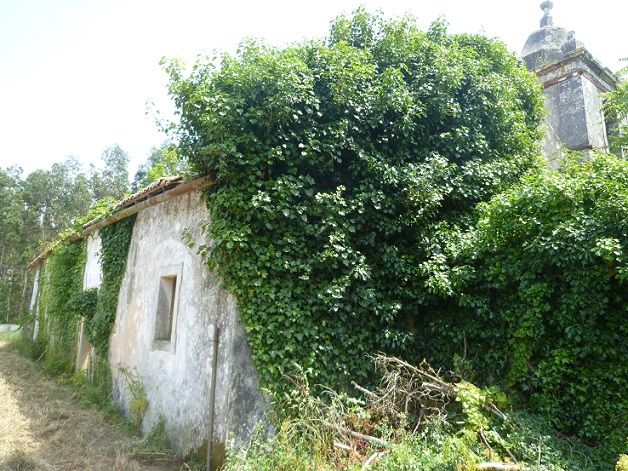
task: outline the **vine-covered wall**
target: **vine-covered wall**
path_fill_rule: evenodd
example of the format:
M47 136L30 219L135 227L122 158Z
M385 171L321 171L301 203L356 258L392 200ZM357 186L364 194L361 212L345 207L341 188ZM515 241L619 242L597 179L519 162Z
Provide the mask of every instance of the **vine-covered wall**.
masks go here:
M65 372L73 372L74 366L78 329L78 324L81 315L79 301L82 291L82 283L83 269L85 262L85 247L83 241L65 241L58 244L43 266L40 273L39 296L37 307L37 314L39 321L37 342L45 351L44 358L48 370L58 373Z
M620 175L626 168L611 159L599 160L580 174L571 168L551 174L538 146L543 107L538 81L497 41L474 35L450 35L440 21L422 33L409 18L389 21L361 10L333 22L328 39L278 49L246 41L235 56L223 55L220 63L197 63L188 76L176 62L169 63L170 91L178 108L180 149L197 171L214 176L215 184L206 196L212 219L204 225L212 241L201 252L236 296L257 367L266 386L281 393L292 386L288 377L298 363L315 383L342 389L352 380L362 384L374 376L367 354L380 351L418 362L425 356L438 361L437 367L469 372L474 364L484 381L506 387L513 397L542 412L550 412L561 429L601 443L616 425L610 418L626 416L626 401L619 398L626 379L618 366L625 364L625 331L619 314L625 314L625 299L616 295L624 279L626 193ZM625 439L625 426L612 434L615 443ZM613 207L618 200L621 212L594 201L597 195ZM600 178L585 178L594 167ZM595 372L587 372L588 365L599 365Z
M108 347L109 337L116 313L120 284L125 273L128 250L132 234L135 216L131 216L120 221L104 227L100 231L102 242L100 261L103 273L102 285L99 290L93 289L83 290L83 276L86 259L85 241L81 239L72 241L67 239L58 243L41 266L38 299L36 305L38 328L36 343L47 368L52 373L73 373L75 366L80 320L85 317L85 332L89 341L96 348L96 363L92 365L102 378L108 378ZM35 317L31 316L28 322L35 322Z
M99 234L102 241L100 256L100 260L102 272L102 283L97 292L97 298L93 312L87 315L86 330L89 341L95 348L98 355L106 359L108 352L109 338L115 319L121 282L125 274L129 248L133 232L136 215L132 215L122 220L102 228Z

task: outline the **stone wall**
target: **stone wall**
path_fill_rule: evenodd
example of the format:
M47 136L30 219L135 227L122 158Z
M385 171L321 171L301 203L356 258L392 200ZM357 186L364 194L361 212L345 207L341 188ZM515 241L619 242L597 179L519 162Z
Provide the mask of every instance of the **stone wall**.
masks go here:
M130 396L125 377L119 367L130 372L142 381L148 397L149 406L143 421L143 431L148 432L163 416L171 444L184 454L201 447L207 443L209 432L211 379L215 372L215 395L212 442L220 450L229 436L238 441L245 440L253 428L263 417L265 408L243 328L239 322L234 297L219 286L219 281L208 269L197 253L183 242L184 230L197 242L202 240L198 222L209 220L209 214L196 191L176 197L141 211L137 216L129 252L126 272L122 283L115 326L110 339L110 358L114 381L114 399L128 413ZM170 340L155 340L162 277L172 280L176 276L175 298L169 305L174 308ZM217 329L218 335L216 368L213 372L214 333Z

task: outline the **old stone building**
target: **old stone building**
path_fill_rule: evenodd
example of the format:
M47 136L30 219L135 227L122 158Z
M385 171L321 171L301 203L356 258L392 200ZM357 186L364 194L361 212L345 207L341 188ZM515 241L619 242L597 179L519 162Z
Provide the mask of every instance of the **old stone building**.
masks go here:
M210 216L200 196L200 191L210 183L205 178L184 183L179 177L167 177L125 199L112 217L85 227L86 249L83 289L99 288L102 283L99 230L106 225L137 213L123 281L120 290L114 329L110 339L110 362L113 379L114 399L122 409L128 411L131 398L120 367L132 370L142 380L149 404L143 422L144 431L150 430L163 416L171 443L183 453L209 445L221 450L229 436L243 441L263 417L266 405L252 361L244 330L240 322L234 297L221 287L217 279L194 249L186 244L188 237L203 241L199 221L210 221ZM544 145L545 154L555 165L560 159L564 148L580 151L607 148L607 137L602 108L602 94L616 88L618 79L597 61L575 37L574 33L554 25L551 14L552 2L546 1L541 6L544 12L539 29L530 35L523 48L522 59L530 70L537 74L542 85L548 108L547 129ZM81 328L77 350L76 369L88 367L93 352ZM47 262L41 255L32 265L36 270L30 311L36 314L40 267ZM34 315L34 336L38 335L39 316Z
M84 227L82 233L87 247L82 289L98 289L102 283L100 228L136 213L126 267L119 295L114 328L109 341L109 362L113 379L113 400L128 414L132 398L129 386L129 372L142 384L149 404L141 422L145 434L164 419L170 443L183 454L208 447L218 463L228 438L243 442L263 418L266 406L251 359L251 353L238 314L234 297L220 286L216 277L188 241L192 239L199 243L204 239L198 222L209 220L209 214L199 192L211 182L205 178L184 182L178 177L167 177L124 199L113 216ZM76 369L87 369L94 354L81 325L77 348ZM46 262L46 257L41 257L33 266L36 270L31 309L35 314L39 274ZM37 323L44 313L38 313L35 318Z
M602 94L613 90L617 87L618 79L594 57L575 36L574 32L555 25L551 12L554 4L550 1L544 1L541 5L544 15L540 22L540 28L530 35L522 49L522 57L528 69L536 73L542 85L548 111L546 135L543 146L544 152L554 166L559 162L564 148L575 151L604 150L608 148L607 130L602 109Z

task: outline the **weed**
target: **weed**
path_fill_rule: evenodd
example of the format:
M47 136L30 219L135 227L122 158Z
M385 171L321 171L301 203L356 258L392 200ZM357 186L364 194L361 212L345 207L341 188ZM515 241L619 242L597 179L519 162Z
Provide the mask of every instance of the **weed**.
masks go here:
M5 347L9 351L14 351L25 357L34 361L42 360L46 350L46 342L40 338L35 341L28 338L24 338L23 336L12 336L6 340L9 340Z
M169 450L168 440L166 432L166 422L164 417L161 415L157 423L148 433L142 443L142 450L156 452L168 452Z
M613 466L604 447L590 448L577 440L564 437L554 431L548 419L523 411L503 413L496 406L507 407L502 392L493 388L479 388L468 382L446 383L435 372L430 380L421 386L402 380L403 372L390 370L398 380L392 386L386 375L376 392L368 391L366 405L329 391L325 400L312 395L306 377L296 380L292 392L276 398L275 407L279 420L275 435L270 438L265 430L259 429L253 435L250 446L228 450L225 470L251 471L292 470L359 470L369 459L373 469L389 471L415 470L436 471L452 470L459 471L475 469L478 464L485 462L517 463L524 469L531 471L609 471ZM445 404L446 409L419 422L397 405L403 405L422 391L434 391L445 388L456 398ZM617 464L617 471L628 471L625 458ZM400 401L391 401L395 394Z
M147 411L149 405L148 398L143 382L136 371L123 365L118 365L118 369L124 380L131 398L129 402L129 420L136 430L140 431L145 412Z

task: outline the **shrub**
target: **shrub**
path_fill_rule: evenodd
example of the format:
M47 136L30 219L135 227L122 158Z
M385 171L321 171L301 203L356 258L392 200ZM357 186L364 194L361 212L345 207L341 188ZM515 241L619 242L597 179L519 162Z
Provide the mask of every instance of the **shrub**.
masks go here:
M625 447L628 379L626 372L628 357L626 310L628 303L628 212L628 162L610 155L599 155L586 162L569 161L558 171L534 174L515 187L480 206L478 227L469 236L459 258L462 263L451 275L460 292L459 302L463 309L431 321L424 345L441 364L450 364L451 356L467 345L467 361L484 381L502 381L528 399L535 410L551 417L555 425L565 432L621 447Z
M306 381L298 379L292 392L277 398L275 410L280 412L284 420L278 424L274 437L268 437L261 429L253 435L251 446L229 450L225 470L360 470L366 468L380 470L430 470L435 471L480 469L477 464L491 462L518 464L517 468L533 471L595 471L610 470L615 462L575 440L569 441L553 430L547 419L523 411L503 413L497 409L494 399L503 395L495 388L481 389L465 381L448 384L426 364L417 365L413 374L405 367L414 368L395 359L380 357L376 362L390 365L377 390L368 394L369 398L364 405L328 390L329 402L312 395ZM438 385L446 384L448 393L457 396L453 402L436 403L441 412L415 422L404 411L404 399L413 402L425 392L434 392ZM389 381L394 377L409 379L419 371L430 374L431 380L407 382ZM396 408L387 399L395 395ZM383 403L386 410L386 417L381 416ZM423 403L429 408L430 401Z
M476 35L449 35L443 22L437 22L426 32L419 31L410 17L391 21L359 10L352 16L335 19L328 39L277 49L246 41L235 56L224 55L218 68L214 63L198 63L187 78L177 62L169 63L170 90L181 118L177 128L181 152L197 172L213 175L215 182L206 196L213 220L204 227L214 242L201 250L234 294L252 347L254 361L264 383L274 390L285 386L285 375L297 363L313 372L314 380L330 385L346 385L350 377L361 382L373 373L364 353L378 351L412 353L405 319L431 311L435 297L430 286L443 261L443 246L470 223L473 207L516 181L528 169L536 165L542 102L536 78L524 69L502 43Z

